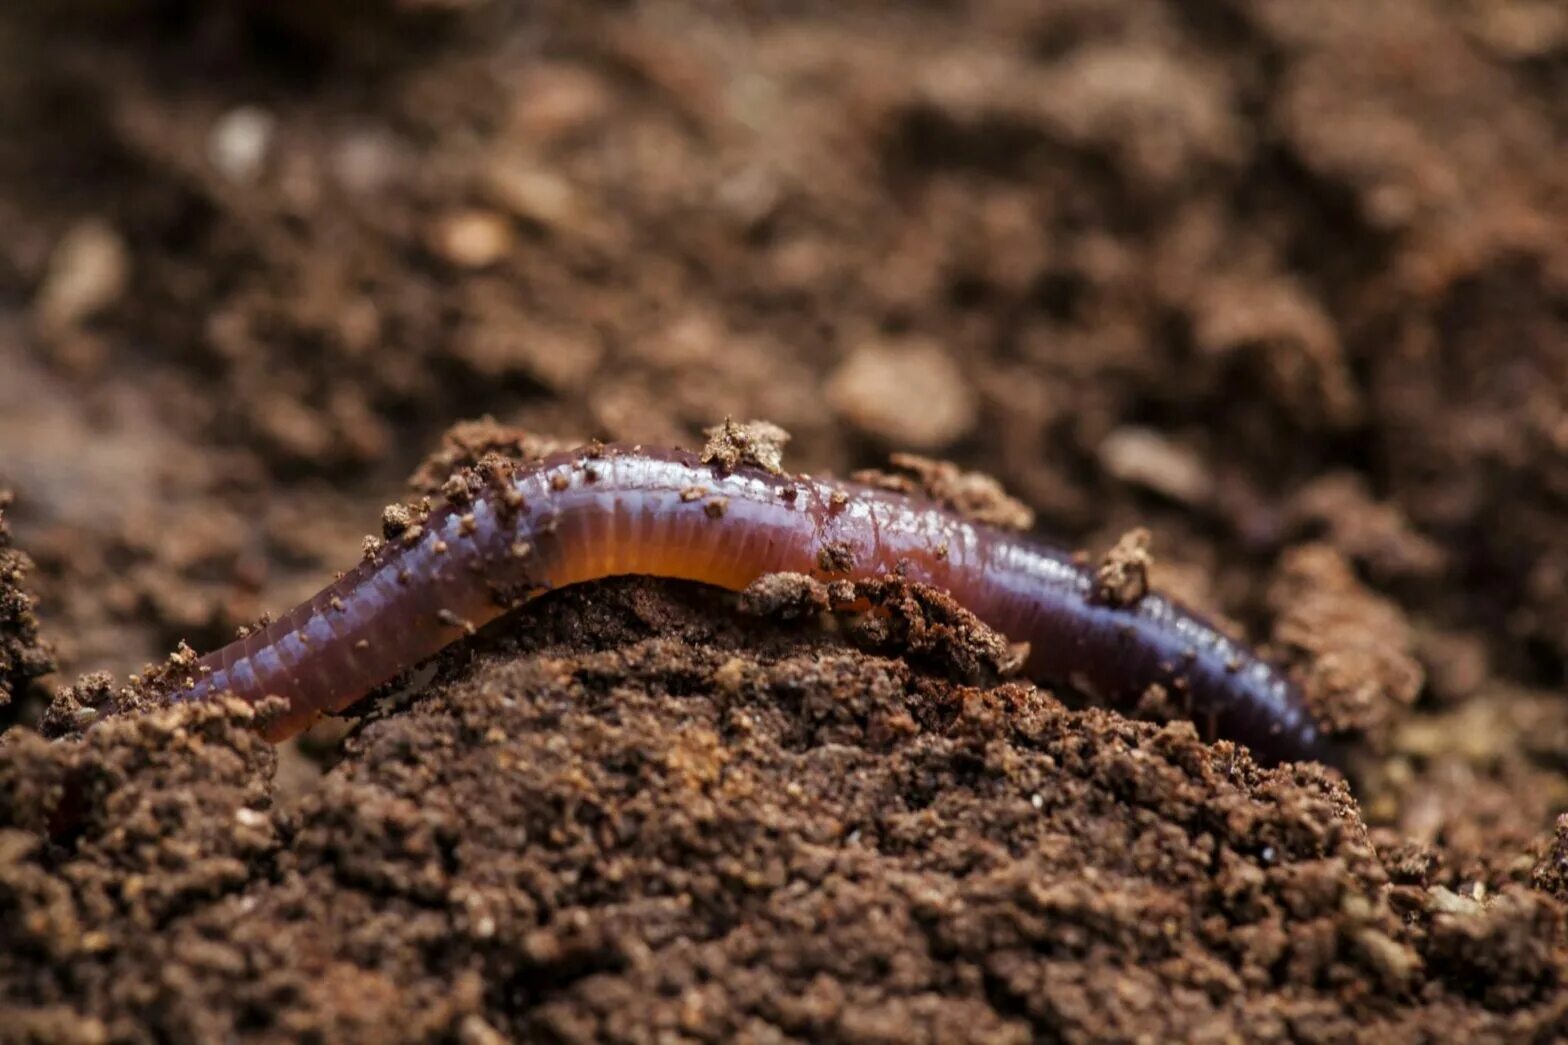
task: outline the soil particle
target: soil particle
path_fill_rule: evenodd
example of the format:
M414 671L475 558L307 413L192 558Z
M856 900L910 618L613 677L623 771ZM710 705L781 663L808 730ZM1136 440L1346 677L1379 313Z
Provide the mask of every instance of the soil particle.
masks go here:
M1149 592L1149 571L1154 567L1154 559L1150 549L1151 535L1147 529L1138 528L1124 534L1095 568L1092 593L1095 600L1111 607L1127 607L1135 604Z
M1560 901L1568 902L1568 813L1557 817L1554 836L1549 847L1540 862L1533 870L1532 879L1537 887Z
M485 417L478 420L459 423L444 434L439 447L424 457L407 484L411 492L428 496L443 495L449 483L456 479L460 481L471 474L482 483L499 468L501 461L527 462L537 460L549 454L581 445L570 440L541 435Z
M1269 590L1268 598L1278 613L1272 637L1277 644L1308 659L1302 684L1310 705L1333 730L1358 730L1383 743L1391 725L1417 697L1425 676L1413 652L1413 637L1407 620L1394 604L1366 589L1335 550L1320 544L1299 546L1285 557Z
M1012 645L1004 636L992 631L943 591L893 577L854 583L855 602L869 605L871 612L857 618L851 630L855 639L873 650L906 655L933 664L952 677L971 682L1008 677L1020 670L1026 658L1026 649Z
M1029 530L1034 522L1034 512L1023 503L1010 495L994 477L984 473L965 470L953 462L937 460L910 453L894 453L888 461L896 471L862 470L853 474L854 479L881 488L928 498L973 521L1013 530Z
M776 573L760 577L739 594L738 603L742 612L754 616L775 616L785 620L827 611L833 603L828 585L806 574Z
M855 567L854 549L849 543L841 541L825 541L818 550L816 558L818 569L823 573L831 575L844 575L850 573Z
M382 538L388 541L401 537L415 525L416 513L407 506L399 504L387 505L383 510L381 522Z
M727 418L722 424L705 430L708 440L700 456L701 462L715 464L722 470L731 471L742 465L750 465L776 475L782 474L783 449L791 437L783 428L766 421L734 422Z
M12 501L11 491L0 488L0 707L10 704L33 680L54 670L53 656L49 647L40 639L38 621L34 612L34 601L24 586L31 564L26 555L12 547L11 534L4 514Z

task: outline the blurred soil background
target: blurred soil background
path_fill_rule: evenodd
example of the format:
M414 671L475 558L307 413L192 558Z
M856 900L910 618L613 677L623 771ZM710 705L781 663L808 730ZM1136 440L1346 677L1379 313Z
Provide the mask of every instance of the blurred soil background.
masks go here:
M1568 8L1552 0L796 3L73 0L8 4L0 22L0 637L0 940L0 1040L857 1040L1542 1040L1568 1033L1568 823L1568 518ZM910 628L877 644L804 623L739 616L725 595L633 579L556 594L450 655L396 707L272 752L226 704L124 719L57 741L86 703L183 642L206 651L354 563L384 504L418 493L485 448L594 437L691 446L724 416L767 418L792 432L787 467L845 473L912 451L994 476L1035 512L1037 530L1099 555L1134 525L1154 532L1155 583L1242 629L1286 663L1360 756L1355 789L1312 767L1265 772L1183 727L1074 710L1017 681L972 685Z

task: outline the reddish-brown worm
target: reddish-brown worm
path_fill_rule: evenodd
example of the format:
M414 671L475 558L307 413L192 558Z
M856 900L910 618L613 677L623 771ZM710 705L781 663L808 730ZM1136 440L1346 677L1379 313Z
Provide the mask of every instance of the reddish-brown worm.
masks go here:
M944 590L981 620L1015 642L1028 642L1027 674L1043 682L1065 684L1128 708L1157 684L1189 707L1202 732L1246 744L1260 761L1329 760L1330 745L1283 672L1158 592L1121 607L1095 599L1092 573L1069 555L1012 532L972 523L928 501L859 484L771 474L758 468L716 469L687 452L609 446L552 456L525 466L467 502L442 507L294 610L198 661L176 698L197 701L228 691L251 702L282 696L288 708L264 727L270 740L286 739L325 713L343 709L379 685L535 594L588 580L632 574L684 579L740 591L765 574L796 571L824 580L863 579L894 573Z

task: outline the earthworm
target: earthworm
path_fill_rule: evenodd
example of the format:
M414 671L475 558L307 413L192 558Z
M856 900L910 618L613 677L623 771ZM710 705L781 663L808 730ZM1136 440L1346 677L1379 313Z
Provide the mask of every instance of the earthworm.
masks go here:
M965 520L930 501L860 484L777 474L752 466L724 470L683 451L649 452L636 447L598 446L519 466L474 495L445 505L368 554L358 566L292 611L197 661L176 698L196 701L228 691L251 702L282 696L288 707L263 728L269 739L283 740L324 713L344 709L377 686L530 597L574 583L631 573L689 580L738 591L765 575L793 571L829 581L894 574L941 589L1000 634L1029 646L1025 672L1041 682L1063 683L1127 708L1157 684L1186 704L1205 735L1242 742L1263 762L1328 758L1331 748L1284 673L1173 601L1153 591L1122 607L1096 599L1092 572L1065 553L1018 534Z

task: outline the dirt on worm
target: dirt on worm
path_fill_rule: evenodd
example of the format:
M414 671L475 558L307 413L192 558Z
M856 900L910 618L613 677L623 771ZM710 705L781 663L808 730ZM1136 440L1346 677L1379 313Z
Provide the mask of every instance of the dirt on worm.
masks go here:
M302 1040L1551 1040L1568 1031L1568 601L1568 16L1545 0L1110 2L834 5L375 0L365 4L70 0L5 5L0 33L0 488L0 800L0 1041ZM184 641L204 652L352 565L388 502L412 503L488 453L522 456L596 437L696 447L724 417L768 419L790 433L783 466L924 491L976 517L1053 536L1100 562L1108 595L1169 591L1284 661L1354 753L1354 785L1310 768L1261 771L1233 747L1202 745L1156 692L1131 717L1078 707L1008 676L1009 648L938 595L890 583L866 592L889 613L860 621L823 612L824 594L787 578L743 597L635 578L559 591L292 744L259 744L240 705L159 710L130 680Z

